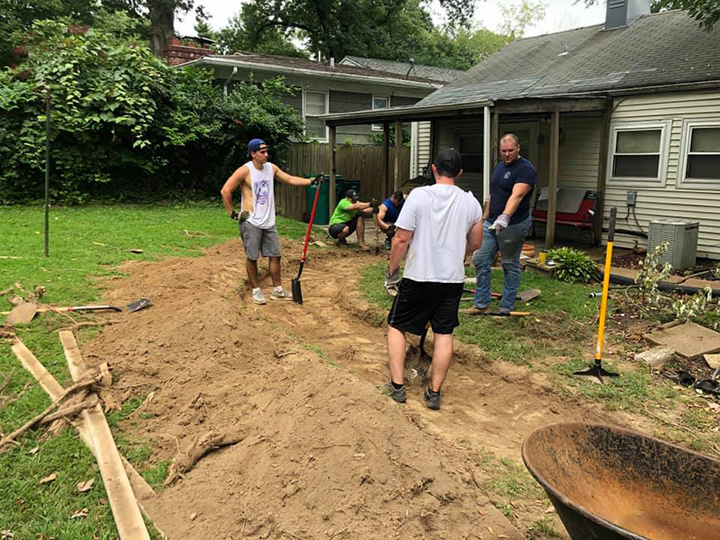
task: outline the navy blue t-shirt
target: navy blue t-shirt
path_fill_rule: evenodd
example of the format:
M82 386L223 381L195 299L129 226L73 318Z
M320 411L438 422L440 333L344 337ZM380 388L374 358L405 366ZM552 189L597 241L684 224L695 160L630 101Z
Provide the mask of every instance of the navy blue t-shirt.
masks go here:
M493 221L502 214L516 184L523 183L530 185L532 189L524 196L519 206L510 221L511 225L522 222L529 217L529 209L534 187L537 182L537 173L531 162L520 156L516 161L508 166L501 162L495 168L491 177L490 186L490 198L489 219Z
M392 200L389 196L383 203L387 209L383 222L388 223L395 223L397 220L404 203L404 201L397 206L392 203Z

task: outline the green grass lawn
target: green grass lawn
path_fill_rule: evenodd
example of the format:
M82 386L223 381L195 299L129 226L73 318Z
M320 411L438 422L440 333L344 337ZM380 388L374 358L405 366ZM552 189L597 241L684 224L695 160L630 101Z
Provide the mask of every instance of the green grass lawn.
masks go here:
M237 222L230 221L220 203L216 205L192 204L157 206L139 206L135 205L52 208L50 216L50 258L44 258L44 215L42 207L0 207L0 291L19 283L28 292L38 285L48 289L42 301L62 305L75 305L96 301L101 295L94 278L119 274L116 266L127 260L155 260L168 256L199 256L206 248L237 236ZM10 531L15 539L57 538L62 539L115 539L117 534L98 469L92 455L71 429L52 439L43 440L43 429L22 436L20 446L11 448L0 455L0 531ZM51 401L32 377L24 371L5 340L0 341L0 432L10 433L49 405ZM67 384L70 379L59 338L50 329L56 314L45 314L16 332L61 384ZM141 441L130 441L115 426L141 402L131 399L121 410L108 416L119 448L153 486L161 485L167 471L168 462L150 463L150 448ZM295 239L303 238L307 225L278 217L278 229L281 235ZM93 488L85 493L78 493L76 483L95 479ZM0 298L0 312L12 308L7 296ZM88 508L87 518L70 519L74 512ZM57 480L40 486L40 480L53 473L57 473ZM128 249L143 249L143 254L129 254Z

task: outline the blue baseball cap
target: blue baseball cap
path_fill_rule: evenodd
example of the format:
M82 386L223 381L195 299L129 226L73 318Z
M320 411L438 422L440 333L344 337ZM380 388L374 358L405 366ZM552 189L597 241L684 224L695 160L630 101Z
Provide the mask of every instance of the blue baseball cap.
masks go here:
M248 144L248 151L250 152L254 152L260 150L260 149L263 145L267 146L266 142L262 139L256 138L257 139L252 139Z

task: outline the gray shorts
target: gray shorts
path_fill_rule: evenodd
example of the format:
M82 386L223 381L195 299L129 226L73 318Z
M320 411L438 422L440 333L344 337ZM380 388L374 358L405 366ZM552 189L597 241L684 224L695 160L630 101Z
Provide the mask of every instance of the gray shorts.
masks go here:
M256 261L262 253L263 257L281 257L281 248L278 234L275 226L269 229L260 229L246 221L240 224L240 235L243 241L247 259Z

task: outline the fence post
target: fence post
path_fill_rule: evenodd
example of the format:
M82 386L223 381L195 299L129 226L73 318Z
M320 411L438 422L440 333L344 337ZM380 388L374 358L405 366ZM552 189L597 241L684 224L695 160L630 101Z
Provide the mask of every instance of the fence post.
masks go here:
M336 205L336 176L335 178L336 170L336 128L334 125L329 127L329 165L330 171L329 194L329 216L332 216Z

